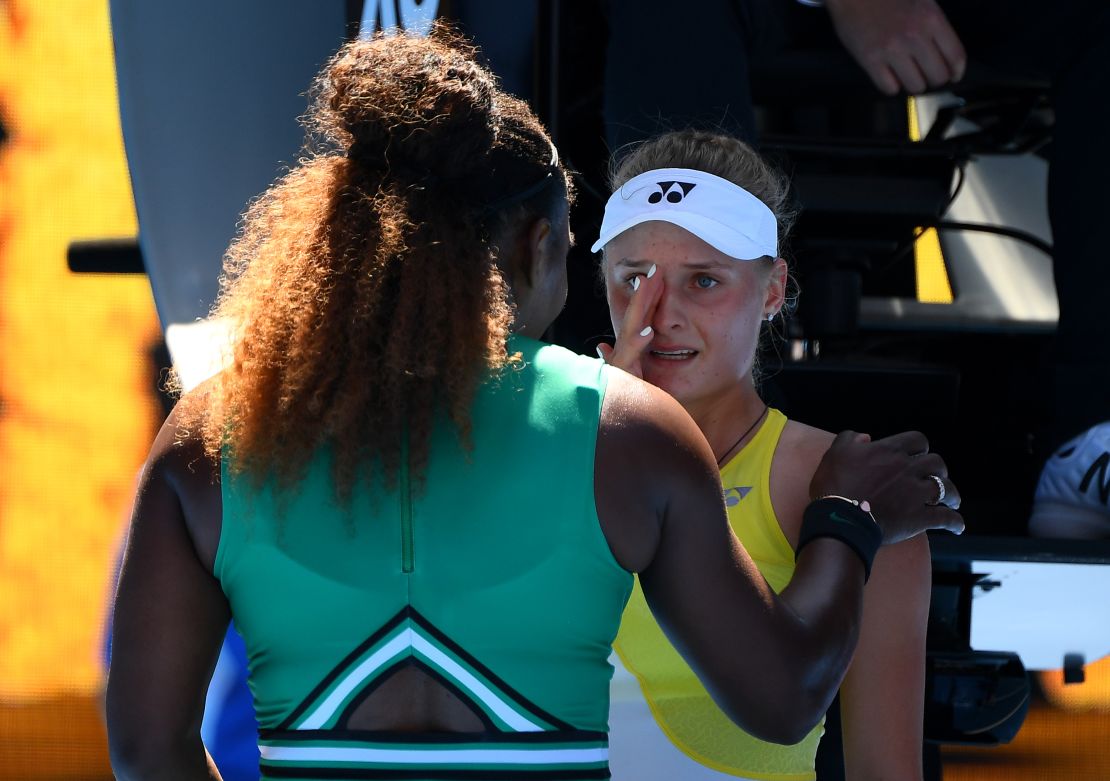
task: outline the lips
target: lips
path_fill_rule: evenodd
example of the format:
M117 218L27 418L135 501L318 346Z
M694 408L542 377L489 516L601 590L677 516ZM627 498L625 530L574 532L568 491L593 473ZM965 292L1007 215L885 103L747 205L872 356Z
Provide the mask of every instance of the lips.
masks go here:
M698 354L697 350L686 348L673 348L671 349L652 349L649 351L652 356L661 360L674 361L680 361L692 359Z

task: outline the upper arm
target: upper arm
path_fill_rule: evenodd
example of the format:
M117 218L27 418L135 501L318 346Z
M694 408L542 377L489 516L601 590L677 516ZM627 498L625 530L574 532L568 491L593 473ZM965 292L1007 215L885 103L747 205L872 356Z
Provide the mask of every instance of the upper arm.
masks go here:
M921 535L879 550L864 596L864 611L860 641L840 694L845 761L849 779L885 778L920 779L922 771L921 760L925 678L925 645L931 586L931 562L927 536Z
M140 478L116 595L106 709L113 760L124 777L155 761L184 764L183 771L209 772L199 734L207 686L229 619L229 609L219 583L201 558L189 527L218 526L218 519L187 517L188 513L219 512L212 502L196 495L211 478L211 463L197 464L204 457L197 442L175 443L176 426L172 415L156 440Z
M804 511L810 500L809 485L819 464L833 442L834 434L789 419L786 424L773 458L770 476L770 492L772 505L784 535L792 548L796 547Z
M912 780L920 777L925 664L925 638L931 586L931 564L927 536L921 535L879 550L865 591L859 643L841 689L844 754L849 779L892 778ZM832 441L833 434L791 421L786 429L772 469L772 498L790 545L796 545L802 514L808 499L808 483Z

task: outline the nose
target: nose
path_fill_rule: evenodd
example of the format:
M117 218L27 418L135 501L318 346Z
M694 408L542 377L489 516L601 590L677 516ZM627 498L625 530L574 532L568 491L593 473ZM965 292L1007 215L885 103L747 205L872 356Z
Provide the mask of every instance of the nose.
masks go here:
M682 328L685 324L685 315L680 292L674 288L665 280L661 280L662 289L652 322L652 327L657 333L670 332Z

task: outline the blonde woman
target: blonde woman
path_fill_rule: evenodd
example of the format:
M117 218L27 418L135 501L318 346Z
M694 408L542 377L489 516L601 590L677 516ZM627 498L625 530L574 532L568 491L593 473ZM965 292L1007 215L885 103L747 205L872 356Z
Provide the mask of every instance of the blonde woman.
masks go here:
M752 372L760 337L786 305L787 267L776 248L789 225L785 182L746 144L729 136L681 130L642 143L614 167L611 197L595 250L603 250L603 271L617 345L600 349L608 361L668 392L691 414L711 446L722 479L730 524L772 587L780 592L791 580L812 475L834 435L789 419L762 401ZM628 703L615 696L613 716L614 771L618 778L716 778L724 776L792 781L812 778L821 724L795 745L774 745L748 735L724 716L657 627L638 589L628 606L615 649L640 686ZM921 777L925 634L931 582L928 540L922 535L882 550L874 564L866 590L860 644L841 690L845 760L849 780L892 778L908 781ZM943 473L923 473L920 478L939 504L959 501Z

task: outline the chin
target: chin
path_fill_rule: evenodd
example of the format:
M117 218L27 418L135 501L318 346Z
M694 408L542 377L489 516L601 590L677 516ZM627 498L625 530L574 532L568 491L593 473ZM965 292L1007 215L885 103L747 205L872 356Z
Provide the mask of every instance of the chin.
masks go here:
M644 380L653 385L666 392L677 400L682 404L684 396L689 395L689 390L688 383L684 382L681 378L677 378L668 374L648 369L644 373Z

